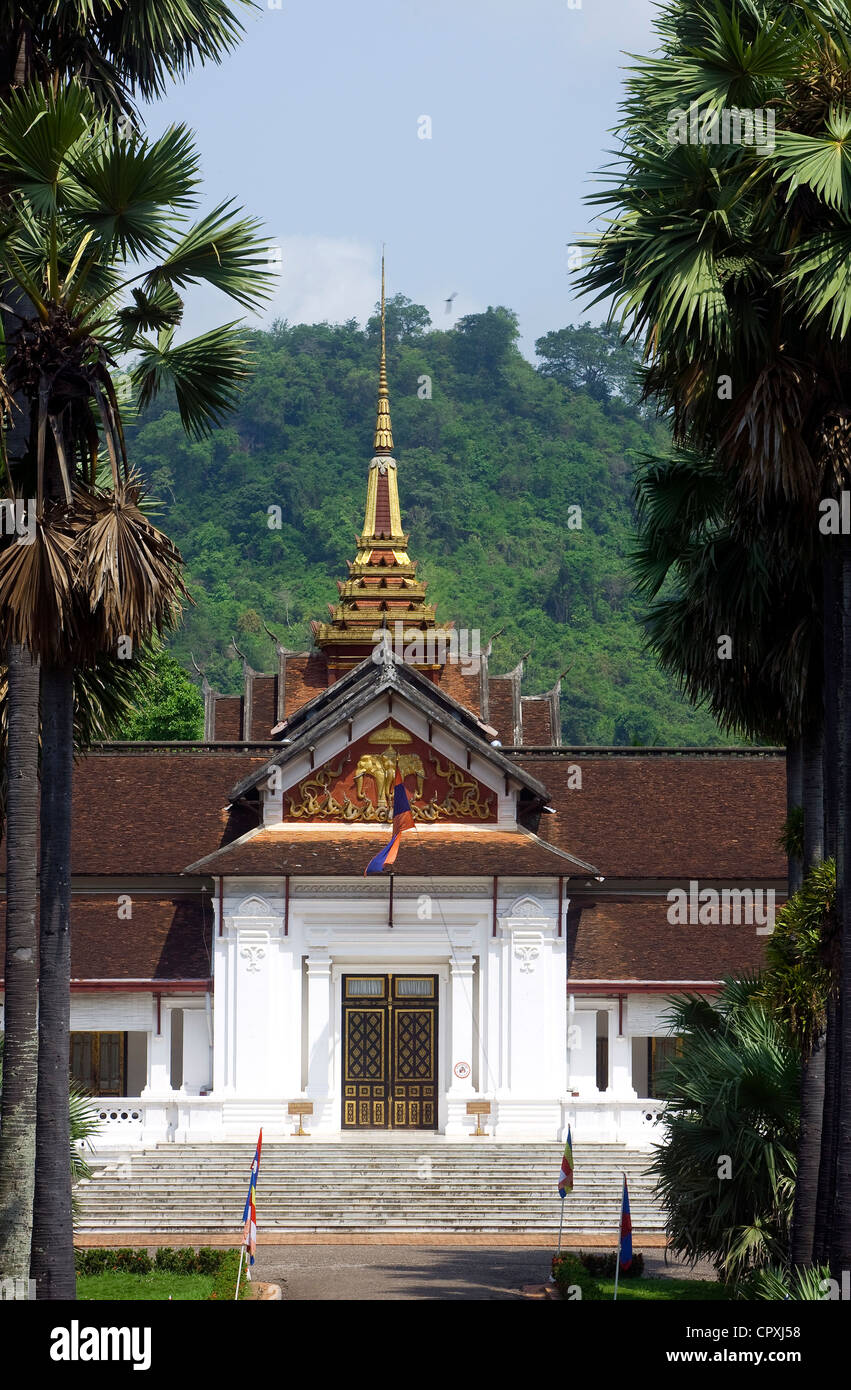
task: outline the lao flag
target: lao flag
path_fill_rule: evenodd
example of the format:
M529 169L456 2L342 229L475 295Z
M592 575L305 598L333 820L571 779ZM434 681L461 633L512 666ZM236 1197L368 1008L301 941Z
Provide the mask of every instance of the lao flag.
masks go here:
M262 1143L262 1128L261 1128L251 1170L249 1188L243 1216L244 1229L243 1244L247 1248L249 1259L249 1265L253 1266L255 1261L256 1239L256 1216L255 1197Z
M632 1232L630 1206L626 1176L624 1173L623 1180L622 1208L621 1215L619 1253L619 1266L622 1273L628 1270L632 1262Z
M395 861L398 851L400 837L404 830L415 828L414 821L400 769L397 764L395 778L393 809L393 832L390 840L383 850L371 860L364 872L364 876L375 873L381 873L385 865L392 865Z
M558 1183L559 1196L563 1199L567 1193L573 1191L573 1159L570 1127L569 1127Z

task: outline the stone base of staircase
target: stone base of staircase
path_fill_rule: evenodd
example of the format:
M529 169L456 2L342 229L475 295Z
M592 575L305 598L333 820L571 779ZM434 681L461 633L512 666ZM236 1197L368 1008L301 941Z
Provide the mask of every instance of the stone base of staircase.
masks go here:
M417 1242L493 1244L495 1238L547 1246L558 1229L562 1204L557 1191L562 1145L485 1141L464 1145L425 1143L406 1137L394 1144L358 1142L267 1143L263 1148L257 1194L260 1243L406 1243L416 1236ZM77 1187L80 1211L77 1229L79 1244L230 1244L239 1236L253 1150L250 1144L161 1145L100 1165L91 1181ZM647 1172L649 1154L620 1145L587 1145L574 1149L575 1186L564 1200L563 1244L613 1244L618 1229L623 1172L628 1176L635 1243L664 1244L664 1214L653 1193L654 1180Z

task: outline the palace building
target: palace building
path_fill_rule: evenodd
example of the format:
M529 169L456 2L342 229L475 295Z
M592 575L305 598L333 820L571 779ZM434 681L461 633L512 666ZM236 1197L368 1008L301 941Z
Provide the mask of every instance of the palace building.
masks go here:
M353 1131L428 1131L460 1140L480 1121L496 1138L574 1139L646 1145L659 1107L659 1071L672 1046L664 1011L671 993L715 991L725 975L756 967L764 943L755 923L670 921L668 892L692 887L785 891L785 862L775 842L785 814L785 760L776 750L561 747L559 685L540 695L522 694L523 665L497 675L490 650L466 647L429 604L403 526L386 372L382 287L382 330L377 421L357 550L326 621L314 623L311 652L277 651L277 668L267 675L245 667L242 696L220 696L205 683L205 739L193 744L111 744L88 753L74 772L71 1073L99 1098L102 1150L185 1142L291 1135L305 1107L309 1132L331 1138ZM365 877L366 866L389 839L396 770L404 780L416 827L404 833L393 870Z

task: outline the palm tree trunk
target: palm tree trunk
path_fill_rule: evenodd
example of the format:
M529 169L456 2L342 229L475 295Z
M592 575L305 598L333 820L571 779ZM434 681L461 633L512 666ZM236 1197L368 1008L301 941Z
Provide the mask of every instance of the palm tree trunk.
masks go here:
M804 835L804 850L803 863L805 873L824 859L824 800L823 777L823 725L812 726L805 731L802 742Z
M796 1266L812 1264L814 1247L823 1115L825 1058L824 1039L820 1039L810 1054L802 1059L800 1086L800 1127L797 1148L797 1168L791 1238L791 1259ZM808 871L823 859L824 843L823 733L822 727L811 727L805 731L802 743L804 834L803 869Z
M801 1076L800 1130L797 1148L797 1165L794 1207L791 1236L791 1258L794 1265L810 1265L813 1261L817 1214L818 1185L820 1164L825 1085L825 1051L823 1037L818 1040L809 1057L804 1059Z
M41 881L38 1071L35 1212L32 1251L32 1275L36 1279L38 1299L74 1299L76 1295L71 1204L69 1086L71 956L70 951L71 799L73 765L73 669L44 667L41 679L42 698Z
M851 1269L851 1086L848 1081L851 1076L851 824L848 819L851 812L851 538L842 537L842 616L840 666L841 674L839 695L841 703L839 775L839 799L837 821L837 921L839 932L839 1040L836 1127L836 1178L832 1222L831 1261L833 1277L841 1279L841 1271Z
M796 808L803 805L803 774L802 739L798 737L787 742L786 755L786 812L788 818ZM803 860L795 856L790 856L787 861L788 891L790 895L800 888L803 878Z
M822 1265L829 1261L836 1182L836 1145L835 1141L839 1086L840 1086L838 1046L839 1028L838 1001L829 998L827 1008L827 1024L825 1058L824 1098L816 1206L816 1216L813 1247L813 1262Z
M29 1277L33 1210L36 1129L38 936L36 931L38 783L39 693L38 666L23 647L10 646L7 652L8 680L7 781L7 906L5 960L5 1028L0 1135L0 1277Z

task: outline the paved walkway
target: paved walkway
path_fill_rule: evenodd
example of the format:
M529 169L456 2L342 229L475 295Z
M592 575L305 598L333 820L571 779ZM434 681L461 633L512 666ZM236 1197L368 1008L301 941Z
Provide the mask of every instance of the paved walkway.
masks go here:
M548 1280L551 1246L547 1249L492 1246L356 1245L258 1246L254 1277L282 1285L284 1301L344 1301L403 1300L480 1301L501 1300L528 1301L521 1288L541 1284ZM662 1253L644 1251L646 1275L679 1274L676 1264L665 1265Z

